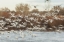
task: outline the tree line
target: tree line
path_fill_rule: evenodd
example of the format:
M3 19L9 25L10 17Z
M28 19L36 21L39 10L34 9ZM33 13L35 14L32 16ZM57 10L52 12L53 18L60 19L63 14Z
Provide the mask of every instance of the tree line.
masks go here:
M7 13L11 12L15 12L17 16L19 14L24 16L28 15L32 13L35 13L44 14L48 12L53 13L54 12L60 15L64 15L64 7L59 6L61 5L53 6L54 7L50 9L52 10L46 11L45 10L39 11L36 7L36 6L33 7L35 8L30 11L31 8L29 4L25 4L21 3L19 4L17 4L14 11L13 11L6 7L2 8L0 8L0 16L5 16L10 15Z

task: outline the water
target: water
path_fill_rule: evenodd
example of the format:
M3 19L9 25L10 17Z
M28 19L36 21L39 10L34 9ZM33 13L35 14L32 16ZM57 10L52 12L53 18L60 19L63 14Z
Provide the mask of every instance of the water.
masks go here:
M0 32L0 42L64 42L64 32L59 32L61 33L57 32L43 32L33 31L29 31L25 30L27 31L8 31Z

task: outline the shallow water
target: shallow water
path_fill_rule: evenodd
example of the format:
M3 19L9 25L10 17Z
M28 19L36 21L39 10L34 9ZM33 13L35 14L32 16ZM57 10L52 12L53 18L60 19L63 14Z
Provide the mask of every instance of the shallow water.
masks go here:
M25 30L27 31L1 31L0 34L0 42L64 42L64 32L59 32L61 33L57 32L43 32L33 31L29 31Z

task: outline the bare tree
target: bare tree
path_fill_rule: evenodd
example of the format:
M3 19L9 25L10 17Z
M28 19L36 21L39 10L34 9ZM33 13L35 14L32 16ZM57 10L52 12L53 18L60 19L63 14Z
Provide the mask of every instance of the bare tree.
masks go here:
M9 15L10 9L6 7L2 8L0 8L0 16L9 17Z
M18 12L20 14L26 15L27 13L28 15L29 9L29 5L27 4L21 4L23 3L16 5L15 9L17 13Z
M6 7L2 8L1 7L0 11L10 11L10 9Z
M30 12L35 13L39 13L39 10L38 9L34 9Z

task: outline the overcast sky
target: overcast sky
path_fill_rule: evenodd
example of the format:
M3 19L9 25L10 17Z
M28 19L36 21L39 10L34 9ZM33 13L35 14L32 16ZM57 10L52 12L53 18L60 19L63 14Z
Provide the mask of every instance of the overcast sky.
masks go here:
M14 10L16 5L17 4L22 3L26 3L30 5L31 5L32 9L34 5L37 5L37 8L40 10L44 10L45 7L44 0L0 0L0 8L4 7L8 7L9 9ZM56 5L60 5L64 6L64 0L51 0L50 4L51 3L50 5L52 6Z

